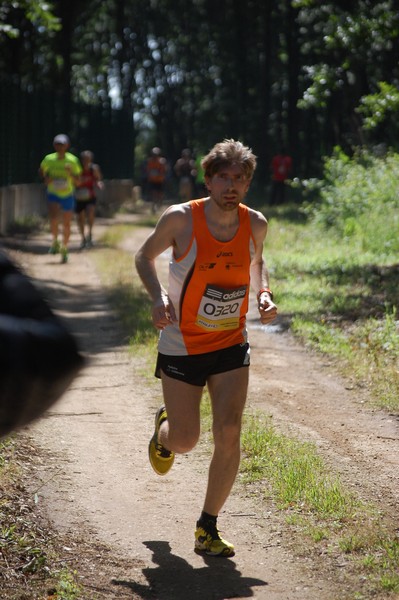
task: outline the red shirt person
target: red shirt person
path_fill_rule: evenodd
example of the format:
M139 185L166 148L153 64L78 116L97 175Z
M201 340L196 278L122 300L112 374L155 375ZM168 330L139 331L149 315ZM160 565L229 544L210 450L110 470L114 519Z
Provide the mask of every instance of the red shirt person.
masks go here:
M77 222L81 238L80 250L92 247L92 233L95 219L96 209L96 191L104 189L103 178L99 165L93 163L94 155L90 150L86 150L81 153L82 172L75 193L76 203L75 210L77 218ZM84 233L87 224L87 234Z
M273 157L271 165L272 173L272 179L271 204L283 204L285 197L285 184L292 168L292 159L283 148L281 152Z

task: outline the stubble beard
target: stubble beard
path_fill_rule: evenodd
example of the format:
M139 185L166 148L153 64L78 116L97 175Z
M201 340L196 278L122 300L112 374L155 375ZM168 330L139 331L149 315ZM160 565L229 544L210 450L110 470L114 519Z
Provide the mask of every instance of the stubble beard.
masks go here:
M211 196L210 195L211 199L221 211L226 212L231 212L237 209L239 203L243 201L239 197L239 195L234 192L237 198L233 201L224 201L224 199L223 195L218 198Z

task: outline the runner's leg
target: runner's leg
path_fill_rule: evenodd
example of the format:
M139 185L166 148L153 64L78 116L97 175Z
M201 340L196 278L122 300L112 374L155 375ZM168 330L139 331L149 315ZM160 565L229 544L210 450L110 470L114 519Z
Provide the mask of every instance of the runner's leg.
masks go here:
M227 372L210 376L208 380L208 387L212 402L213 420L214 451L209 470L207 490L203 510L210 515L217 516L229 495L238 471L240 460L240 439L242 416L245 405L247 393L249 372L248 368L240 368Z
M80 235L81 235L82 244L82 246L85 239L85 235L84 231L85 225L85 210L79 210L79 212L77 212L77 222Z
M48 202L48 210L50 225L50 229L53 241L57 240L58 236L59 223L60 211L60 204L54 201Z
M71 229L71 222L73 214L71 209L66 211L63 211L63 245L66 249L68 246Z
M96 208L94 204L90 203L87 207L87 219L89 235L89 240L91 243L92 239L92 233L95 217L95 208Z
M161 374L163 393L168 418L160 427L158 438L159 442L167 449L178 453L182 453L187 452L195 446L198 440L200 432L200 404L203 388L199 386L195 386L169 377L162 372Z

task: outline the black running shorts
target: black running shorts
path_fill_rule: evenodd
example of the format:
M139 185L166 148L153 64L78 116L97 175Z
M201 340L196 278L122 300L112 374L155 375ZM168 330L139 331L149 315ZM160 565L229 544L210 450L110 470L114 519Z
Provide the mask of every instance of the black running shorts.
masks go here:
M169 377L194 385L204 387L207 380L210 375L227 372L242 367L249 367L250 363L250 348L248 343L234 345L225 349L194 355L175 356L158 353L155 376L161 378L161 370Z

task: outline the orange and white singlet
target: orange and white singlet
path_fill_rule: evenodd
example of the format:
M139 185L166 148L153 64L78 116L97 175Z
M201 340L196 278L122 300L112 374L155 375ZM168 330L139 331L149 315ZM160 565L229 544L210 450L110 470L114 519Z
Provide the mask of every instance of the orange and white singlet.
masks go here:
M238 208L239 226L234 238L225 242L215 239L208 230L204 209L206 202L202 199L190 201L192 213L193 231L189 245L184 255L177 259L172 255L169 267L169 286L168 293L176 310L177 322L161 331L158 346L159 353L170 355L194 355L227 348L247 341L246 320L250 279L249 273L251 260L255 250L255 243L252 233L248 208L241 203Z

